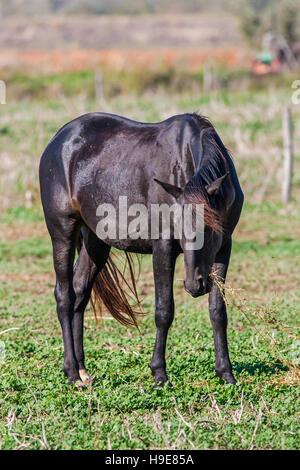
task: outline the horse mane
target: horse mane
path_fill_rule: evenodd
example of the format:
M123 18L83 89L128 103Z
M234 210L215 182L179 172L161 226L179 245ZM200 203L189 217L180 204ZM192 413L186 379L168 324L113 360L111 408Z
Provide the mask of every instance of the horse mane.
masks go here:
M198 205L204 205L204 222L205 226L210 227L214 231L218 233L222 232L222 228L218 214L217 210L211 206L211 204L208 198L208 195L204 187L196 185L191 181L185 186L184 193L185 199L188 203L193 205L194 207Z
M229 167L226 155L230 153L227 150L209 119L194 112L192 115L200 130L200 153L199 164L196 173L187 184L184 190L184 194L187 201L192 204L204 204L204 223L214 231L219 232L223 230L217 210L212 206L205 188L205 186L211 183L225 174L229 171ZM226 190L222 187L220 193L221 198L226 199Z

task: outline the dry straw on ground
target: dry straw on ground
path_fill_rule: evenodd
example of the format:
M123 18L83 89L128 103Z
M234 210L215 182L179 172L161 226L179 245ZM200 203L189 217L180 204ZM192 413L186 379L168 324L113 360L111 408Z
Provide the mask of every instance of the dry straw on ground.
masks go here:
M240 289L234 289L229 285L225 284L223 280L216 272L212 272L210 276L218 287L227 306L230 306L237 309L258 334L270 351L282 364L288 368L288 373L284 376L281 375L275 378L273 382L279 384L284 384L292 386L300 385L300 366L293 361L287 358L280 347L282 341L276 341L274 335L270 333L275 328L285 337L293 338L294 342L299 341L299 337L290 327L279 322L276 317L276 305L271 308L265 305L259 306L252 306L244 295L244 291Z

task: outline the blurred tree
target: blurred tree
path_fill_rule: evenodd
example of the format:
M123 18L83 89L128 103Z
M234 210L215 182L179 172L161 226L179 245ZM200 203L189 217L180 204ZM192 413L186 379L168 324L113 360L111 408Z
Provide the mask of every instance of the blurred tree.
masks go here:
M300 39L299 14L300 6L299 2L288 0L281 2L278 14L278 23L277 28L283 35L287 41L291 44L295 42Z
M281 33L290 44L296 41L300 37L298 32L300 28L299 24L300 20L299 12L300 8L299 2L295 0L243 0L233 9L240 20L240 28L246 40L251 46L260 47L262 37L264 33L270 30Z
M213 13L217 15L234 13L240 18L241 30L249 43L257 46L263 33L270 29L278 30L290 41L296 41L299 29L299 0L241 0L237 2L233 0L189 0L64 0L0 0L0 16L4 17L13 15L22 16L37 16L47 14L128 14L151 13Z

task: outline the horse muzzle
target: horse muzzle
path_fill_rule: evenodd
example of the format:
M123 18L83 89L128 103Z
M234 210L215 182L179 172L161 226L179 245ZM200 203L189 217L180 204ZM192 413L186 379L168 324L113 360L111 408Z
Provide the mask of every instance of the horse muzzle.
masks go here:
M192 281L184 281L184 287L187 293L188 293L193 297L195 298L206 294L210 292L211 288L211 283L208 278L206 281L202 276L200 276L196 279Z

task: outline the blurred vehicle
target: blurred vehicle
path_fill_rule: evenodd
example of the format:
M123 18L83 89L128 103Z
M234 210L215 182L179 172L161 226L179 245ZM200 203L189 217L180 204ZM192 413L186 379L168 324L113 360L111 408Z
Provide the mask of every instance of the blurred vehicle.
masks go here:
M262 43L262 49L253 61L251 67L252 72L256 75L263 75L269 73L283 73L289 70L295 69L299 67L297 56L282 35L276 32L270 31L263 36Z

